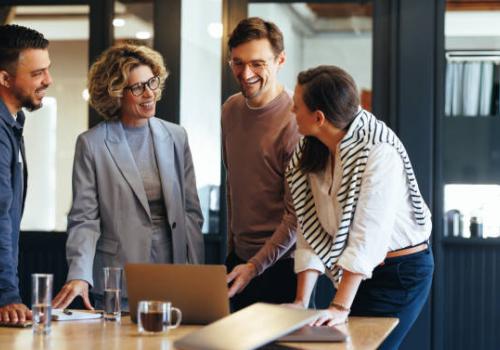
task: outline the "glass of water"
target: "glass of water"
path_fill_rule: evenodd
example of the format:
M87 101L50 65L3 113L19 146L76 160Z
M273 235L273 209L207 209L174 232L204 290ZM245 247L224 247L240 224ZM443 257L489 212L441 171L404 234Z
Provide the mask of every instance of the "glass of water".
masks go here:
M121 292L122 278L123 272L122 268L112 267L104 267L104 319L108 321L120 321L121 317Z
M32 274L32 303L33 325L33 332L36 334L49 334L51 329L51 304L52 298L53 274Z

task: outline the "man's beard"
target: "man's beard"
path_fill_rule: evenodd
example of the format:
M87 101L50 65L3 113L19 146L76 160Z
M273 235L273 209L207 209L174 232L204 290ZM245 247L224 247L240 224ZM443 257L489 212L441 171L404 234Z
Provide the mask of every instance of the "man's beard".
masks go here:
M42 102L41 102L37 104L35 103L30 95L26 95L21 92L23 91L14 90L14 96L20 101L21 107L25 108L29 111L31 112L39 109L43 106ZM46 87L43 87L36 90L37 93L39 90L46 89Z
M244 84L240 82L239 84L240 86L240 90L243 96L247 99L251 99L257 97L263 92L265 86L261 81L259 86L256 91L251 94L250 95L247 91L251 89L246 89L244 88Z

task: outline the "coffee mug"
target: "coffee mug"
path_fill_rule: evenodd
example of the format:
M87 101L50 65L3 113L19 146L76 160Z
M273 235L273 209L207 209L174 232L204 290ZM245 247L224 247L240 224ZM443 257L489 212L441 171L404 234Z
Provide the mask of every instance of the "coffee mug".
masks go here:
M181 324L182 314L178 308L172 307L170 302L164 301L140 301L138 304L137 318L138 326L138 332L142 334L152 334L159 333L176 328ZM176 313L176 322L172 326L172 313Z

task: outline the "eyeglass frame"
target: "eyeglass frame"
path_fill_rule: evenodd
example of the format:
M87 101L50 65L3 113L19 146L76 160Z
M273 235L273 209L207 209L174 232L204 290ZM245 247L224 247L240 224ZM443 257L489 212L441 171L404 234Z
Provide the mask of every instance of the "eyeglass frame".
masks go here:
M247 62L241 61L241 67L234 67L234 60L232 59L229 60L228 63L233 72L240 72L244 71L245 67L248 66L250 70L254 73L259 74L257 73L261 72L267 68L272 61L276 60L278 56L274 56L266 60L262 59L251 60ZM257 67L253 67L252 64L256 64L257 63L262 63L262 66Z
M140 96L145 93L146 85L151 91L155 91L158 90L161 84L161 80L159 76L157 75L152 77L145 82L140 82L127 86L124 87L124 90L129 90L133 96L137 96L136 97ZM154 81L158 81L158 85L154 88L151 87L151 83ZM140 86L140 92L136 94L133 90L137 87L138 89Z

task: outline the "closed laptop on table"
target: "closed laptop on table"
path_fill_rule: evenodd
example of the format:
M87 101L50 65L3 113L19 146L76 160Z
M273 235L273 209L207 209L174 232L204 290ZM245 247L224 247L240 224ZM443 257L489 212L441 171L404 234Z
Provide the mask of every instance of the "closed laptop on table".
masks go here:
M317 327L311 326L305 326L295 331L280 338L276 341L283 342L341 342L346 341L347 335L338 329L334 327L324 326Z
M251 350L256 349L277 339L307 324L317 318L322 311L297 309L276 305L261 303L257 303L252 305L191 333L174 342L176 348L184 350Z
M217 320L229 314L229 306L228 291L226 279L226 269L224 265L194 265L160 264L126 264L125 270L127 285L129 307L132 320L136 323L137 317L137 305L140 300L159 300L170 301L174 307L179 308L182 312L182 324L207 324Z

